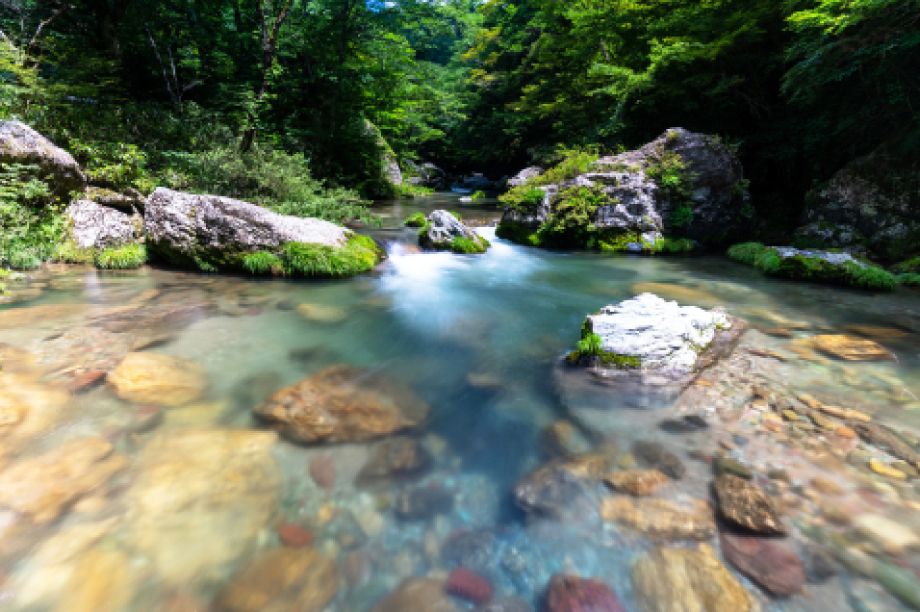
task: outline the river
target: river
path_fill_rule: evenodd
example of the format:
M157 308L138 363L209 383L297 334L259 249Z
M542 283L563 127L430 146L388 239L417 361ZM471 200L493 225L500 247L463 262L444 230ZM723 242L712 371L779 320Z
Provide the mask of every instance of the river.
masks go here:
M713 461L722 454L756 471L755 479L782 507L792 534L782 544L812 566L816 548L833 562L833 576L811 581L802 593L776 599L733 568L732 575L765 610L906 610L918 582L912 571L920 566L920 480L879 475L864 466L870 458L891 462L883 452L802 419L802 427L763 418L770 411L753 386L858 411L903 431L920 429L920 293L908 289L885 295L774 279L720 256L660 258L535 250L496 239L491 226L477 229L493 243L486 255L418 254L401 220L415 212L447 207L469 220L494 221L500 214L494 202L462 203L451 193L379 206L384 225L364 231L389 242L389 259L372 274L341 281L268 280L151 268L119 273L54 265L31 276L31 300L0 306L0 441L0 585L2 610L311 610L405 612L472 608L462 600L420 590L412 604L382 599L410 576L442 577L460 564L483 576L500 596L515 596L540 611L550 576L562 572L598 578L615 591L625 610L637 610L649 596L638 592L633 574L638 561L662 543L641 527L597 513L611 491L601 482L560 483L559 514L528 515L512 495L516 483L556 455L602 452L616 468L636 465L635 440L656 441L681 459L688 473L655 493L675 505L709 497ZM721 307L751 325L731 357L706 371L681 398L655 402L570 377L559 359L575 347L585 315L643 292L706 308ZM428 408L427 417L405 430L407 457L381 454L381 441L300 444L277 437L251 411L275 392L342 363L380 396L341 399L386 404L410 393ZM816 350L811 338L824 333L876 340L893 358L874 361L846 361ZM867 561L910 570L898 585L858 568ZM896 550L889 534L856 520L866 514L906 530ZM708 428L676 432L660 422L700 414ZM127 353L176 357L121 369ZM593 432L583 413L604 410L603 432ZM295 556L250 564L284 545ZM318 381L311 389L321 397L339 391ZM670 544L698 551L700 543L682 540ZM718 549L718 537L701 538Z

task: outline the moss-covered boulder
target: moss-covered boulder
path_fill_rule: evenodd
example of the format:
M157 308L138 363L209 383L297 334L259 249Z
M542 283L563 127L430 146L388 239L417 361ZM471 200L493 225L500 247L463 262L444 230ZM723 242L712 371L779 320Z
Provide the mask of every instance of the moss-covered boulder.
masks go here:
M886 258L896 261L916 252L920 243L920 164L909 156L899 155L884 146L870 154L852 161L834 175L827 183L812 190L806 195L806 206L803 216L803 224L822 223L853 227L864 235L871 250Z
M135 211L129 212L85 199L74 201L66 210L66 217L69 222L69 233L64 243L59 246L55 254L56 260L75 263L93 263L101 269L134 269L144 264L147 259L146 248L143 243L143 218Z
M1 121L0 126L0 164L18 164L38 167L39 178L45 181L57 195L64 196L73 190L83 189L86 179L76 160L68 153L28 126L18 121Z
M901 282L897 276L851 253L842 251L808 250L791 247L768 247L756 242L737 244L728 250L728 255L734 260L756 267L765 273L774 276L795 279L846 285L866 289L888 291L894 290Z
M404 224L406 227L419 228L424 227L427 221L426 217L423 213L419 212L412 215L405 220Z
M831 223L824 221L819 221L802 226L795 231L792 240L792 246L802 249L837 249L846 248L860 250L864 250L868 243L867 238L855 227L848 225Z
M740 163L732 150L714 138L675 127L638 150L601 158L582 153L571 156L545 173L535 174L501 197L507 208L498 229L498 236L531 246L596 249L611 252L685 252L699 243L723 243L745 230L753 213L748 197Z
M371 271L384 255L373 240L327 221L281 215L255 205L225 197L190 194L159 188L147 199L144 226L148 248L153 255L176 265L208 271L247 271L257 274L277 274L316 277L341 277Z
M460 254L483 254L490 246L489 242L463 223L453 214L444 210L436 210L429 215L425 223L418 231L419 244L422 248L435 250L450 251Z

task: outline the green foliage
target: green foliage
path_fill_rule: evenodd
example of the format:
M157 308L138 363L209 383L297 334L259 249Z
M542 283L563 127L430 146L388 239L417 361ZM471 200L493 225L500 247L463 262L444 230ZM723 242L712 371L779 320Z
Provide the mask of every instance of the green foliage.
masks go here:
M26 270L33 269L51 258L56 245L64 234L65 224L59 209L47 185L36 177L40 170L35 166L16 164L0 164L0 265Z
M452 240L450 246L450 250L455 253L462 254L480 254L485 253L489 245L486 241L480 238L474 239L459 237Z
M920 274L916 273L905 273L897 275L897 282L902 285L908 287L920 287Z
M486 194L482 191L477 190L470 196L473 201L486 198Z
M104 249L96 253L94 261L97 268L115 270L135 269L143 265L147 260L146 250L143 244L133 243L126 245Z
M284 267L281 259L273 253L265 252L256 252L258 253L247 254L243 260L243 266L246 270L255 275L274 274L279 274L283 273Z
M691 206L688 204L678 204L672 211L669 220L670 225L677 227L684 227L690 225L693 220L693 212Z
M915 257L892 266L891 271L900 274L905 274L909 273L920 274L920 257Z
M600 355L603 351L603 345L601 337L598 335L590 332L577 342L577 349L581 357L588 357Z
M407 227L423 227L426 223L426 218L423 213L419 212L414 214L405 220L404 225Z
M543 246L543 238L539 231L534 231L532 228L520 223L502 221L496 229L496 237L509 240L515 243L533 247L539 247Z
M94 263L96 256L95 249L91 248L80 248L71 239L66 239L55 247L51 260L62 263L85 264Z
M656 239L655 242L648 246L648 250L653 254L663 253L672 254L688 253L694 250L695 244L693 240L682 238L665 238Z
M600 157L595 148L585 150L565 150L561 152L562 158L556 165L543 174L532 177L523 184L512 188L506 193L499 197L500 201L510 208L529 214L533 212L542 201L545 194L539 187L563 182L574 178L586 172L591 164Z
M139 149L137 145L119 142L87 141L75 137L69 140L68 149L82 166L88 179L94 184L115 189L135 188L144 193L150 193L156 185L146 172L147 155Z
M335 248L322 245L303 243L289 243L283 246L279 255L285 274L295 276L318 277L345 277L371 271L380 259L379 249L372 239L366 236L356 235L350 238L345 247Z
M552 211L541 227L541 232L552 240L563 243L585 244L588 239L587 234L595 232L594 222L596 218L596 212L599 207L616 203L599 189L591 189L587 187L577 187L558 192L553 199Z

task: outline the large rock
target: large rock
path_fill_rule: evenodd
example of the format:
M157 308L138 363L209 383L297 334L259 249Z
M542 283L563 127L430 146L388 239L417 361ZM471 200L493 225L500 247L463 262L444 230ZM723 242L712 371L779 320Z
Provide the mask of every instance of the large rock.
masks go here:
M759 533L767 535L785 535L787 530L780 517L778 510L770 499L757 485L742 478L731 474L723 474L715 479L713 485L721 516L727 521L737 526Z
M302 442L346 442L365 441L392 434L419 426L427 419L430 407L405 386L389 381L379 374L346 365L337 365L325 369L289 387L282 389L254 409L255 414L265 420L287 437Z
M257 559L231 582L218 596L215 608L216 612L282 612L288 610L296 610L300 612L319 612L327 606L338 590L339 578L334 562L311 548L282 548L272 550Z
M282 478L271 452L278 436L272 432L180 429L162 432L150 439L139 454L137 473L126 495L129 543L135 551L147 557L162 582L172 586L200 581L225 580L226 565L255 551L260 534L277 514Z
M323 220L280 215L259 206L220 196L190 194L159 187L146 201L144 227L149 247L175 263L187 264L202 260L207 262L239 267L244 254L260 251L276 251L283 245L290 242L311 243L333 247L343 247L351 234L349 230Z
M5 359L3 365L4 371L0 371L0 456L8 454L27 442L49 431L58 424L70 401L70 396L65 390L36 382L33 376L25 373L11 372L10 360Z
M200 398L207 387L208 381L205 369L191 360L148 352L128 353L115 370L107 375L107 382L113 386L118 396L124 400L139 404L150 404L166 406L179 406L188 404Z
M620 524L651 539L668 541L677 540L709 540L715 532L716 526L713 512L709 504L702 500L691 500L687 503L680 503L662 499L642 499L634 500L627 497L614 497L603 500L600 510L601 517L606 521Z
M406 165L408 172L412 175L406 182L410 184L423 186L436 189L443 189L446 185L446 173L440 168L433 163L427 162L419 164L409 161Z
M38 165L40 169L40 177L49 183L55 193L65 197L69 192L83 188L86 180L77 162L70 154L56 146L33 129L17 121L0 121L0 164L9 164Z
M599 360L601 365L615 367L634 367L663 374L681 377L693 372L700 355L714 340L718 331L731 329L732 323L723 311L714 310L708 311L692 306L681 306L676 302L670 302L650 293L644 293L629 300L602 308L597 314L586 316L585 331L600 336L602 353Z
M595 505L591 499L593 491L609 469L608 459L601 455L592 455L579 456L569 460L558 460L552 461L525 476L515 484L512 495L516 504L524 511L539 516L545 516L560 519L595 512Z
M744 589L719 560L710 546L701 543L699 550L684 548L658 548L642 558L633 566L632 577L635 597L642 612L759 612L761 608L756 599Z
M773 595L786 596L801 592L806 580L804 566L800 559L792 552L766 538L734 534L723 532L720 536L720 545L723 554L728 561L744 574L762 586Z
M600 232L641 234L649 242L666 235L704 241L723 242L748 224L747 195L740 162L730 149L710 137L674 127L640 149L600 159L589 166L587 172L558 184L543 186L544 198L529 214L509 209L502 218L502 225L518 223L535 230L554 212L556 205L565 200L565 191L586 186L605 195L610 203L599 206L591 223ZM684 164L680 189L673 189L658 183L662 168L676 162Z
M509 179L507 183L509 187L516 187L524 184L530 180L545 173L543 168L536 166L531 166L520 171L513 177Z
M449 212L444 210L435 210L428 216L426 225L420 230L419 243L421 247L439 250L449 250L459 253L483 253L489 248L489 243Z
M71 236L75 245L80 248L92 248L101 249L120 246L138 241L142 235L143 219L137 214L129 214L123 211L88 200L76 200L67 209L67 216L71 223Z
M88 438L67 443L46 454L17 462L0 473L0 506L5 506L28 516L36 523L47 523L58 517L66 506L105 483L115 474L127 467L127 459L121 455L112 455L113 448L111 443L101 438Z
M806 206L802 220L803 225L822 223L826 226L849 226L864 235L873 250L893 259L901 258L920 249L920 171L915 160L910 160L892 153L886 146L872 153L854 160L839 171L823 186L813 189L806 197Z

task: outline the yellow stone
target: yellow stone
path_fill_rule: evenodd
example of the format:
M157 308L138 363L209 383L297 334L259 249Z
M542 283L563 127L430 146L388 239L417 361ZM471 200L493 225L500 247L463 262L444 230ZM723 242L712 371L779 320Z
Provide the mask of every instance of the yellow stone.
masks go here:
M819 335L802 342L817 351L841 359L852 361L874 361L895 360L894 355L876 342L845 335Z
M299 305L296 310L300 314L309 321L317 323L324 323L333 324L343 322L347 317L347 313L344 309L332 306L305 303Z
M117 551L91 550L77 563L70 580L69 588L65 589L66 595L55 609L58 612L116 612L122 609L130 600L132 593L129 569L129 560L125 552Z
M873 459L869 461L869 466L872 471L878 474L888 477L899 479L905 479L908 477L902 472L892 467L877 460Z
M107 382L113 386L118 396L124 400L139 404L150 404L175 407L191 403L200 398L204 393L208 384L206 370L192 360L147 352L128 353L113 372L107 376Z

